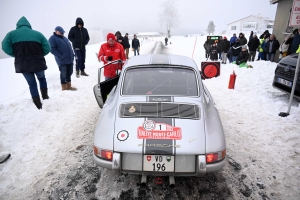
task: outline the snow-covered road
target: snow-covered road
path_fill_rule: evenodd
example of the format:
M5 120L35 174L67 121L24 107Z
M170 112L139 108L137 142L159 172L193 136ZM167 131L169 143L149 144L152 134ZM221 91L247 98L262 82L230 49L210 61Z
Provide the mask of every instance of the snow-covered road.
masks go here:
M124 174L118 175L111 171L96 166L92 158L93 130L101 110L95 100L92 88L97 82L97 69L103 65L95 59L95 52L99 51L100 44L87 46L86 72L91 76L76 78L73 74L72 83L79 91L61 91L58 69L52 55L47 55L46 59L49 68L46 72L50 99L43 101L43 110L37 110L30 97L24 78L19 74L12 73L13 59L0 59L0 65L11 76L0 75L0 151L9 151L13 156L4 164L0 164L0 199L244 199L300 199L300 183L299 168L300 154L299 139L300 129L300 114L299 101L294 100L291 115L286 118L277 117L279 112L286 111L289 97L271 87L276 64L263 61L252 62L253 69L239 69L236 65L229 64L221 66L221 76L215 79L205 80L204 84L208 87L218 107L226 135L228 162L224 169L217 173L208 175L203 178L175 177L176 188L169 188L166 182L161 187L154 184L153 177L149 177L147 187L139 186L140 176ZM164 48L163 38L141 40L141 54L152 53L169 53L193 57L200 68L201 61L205 61L203 46L206 36L198 37L194 54L193 49L197 37L178 37L170 38L171 44ZM233 69L238 74L235 90L227 89L229 76Z

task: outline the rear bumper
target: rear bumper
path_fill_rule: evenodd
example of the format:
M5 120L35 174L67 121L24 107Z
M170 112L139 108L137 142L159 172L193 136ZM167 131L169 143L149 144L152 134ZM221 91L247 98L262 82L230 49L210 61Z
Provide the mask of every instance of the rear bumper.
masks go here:
M197 155L196 158L193 156L176 156L176 158L180 164L185 163L185 166L177 167L175 163L175 172L146 172L142 170L142 159L137 158L143 155L137 154L131 158L128 156L124 155L122 159L122 153L113 153L113 161L109 161L101 159L94 155L93 156L95 163L99 166L112 170L120 172L125 172L133 174L147 174L165 176L171 176L169 175L178 176L196 176L200 177L205 175L206 173L215 172L221 170L225 166L226 162L226 158L219 162L211 164L206 164L205 155ZM189 160L189 157L193 157L194 162L186 162L186 160ZM189 170L185 171L181 170L188 166ZM194 166L191 170L190 166Z

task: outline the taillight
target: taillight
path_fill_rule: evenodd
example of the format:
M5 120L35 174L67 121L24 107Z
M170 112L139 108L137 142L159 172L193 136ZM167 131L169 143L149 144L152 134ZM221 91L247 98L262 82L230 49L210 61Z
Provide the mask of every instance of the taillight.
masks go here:
M220 151L215 153L210 153L206 154L206 162L208 163L212 163L217 162L224 159L226 155L226 149L222 150L224 151Z
M113 157L113 152L111 150L107 150L101 149L95 146L94 147L94 153L97 157L107 160L111 161Z

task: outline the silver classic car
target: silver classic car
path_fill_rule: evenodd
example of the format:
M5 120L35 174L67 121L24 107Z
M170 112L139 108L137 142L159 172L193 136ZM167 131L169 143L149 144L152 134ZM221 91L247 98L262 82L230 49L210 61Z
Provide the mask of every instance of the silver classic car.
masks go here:
M147 175L160 176L169 176L170 184L175 184L173 176L203 176L209 172L214 172L222 169L226 162L226 146L225 137L221 121L213 100L208 90L202 82L203 77L196 64L191 58L177 55L154 54L133 57L127 60L122 69L116 77L105 81L101 81L101 70L110 65L108 64L99 69L99 76L98 83L94 87L94 94L99 105L102 109L94 134L94 159L97 165L116 171L142 175L141 183L145 183ZM120 63L118 60L111 63Z

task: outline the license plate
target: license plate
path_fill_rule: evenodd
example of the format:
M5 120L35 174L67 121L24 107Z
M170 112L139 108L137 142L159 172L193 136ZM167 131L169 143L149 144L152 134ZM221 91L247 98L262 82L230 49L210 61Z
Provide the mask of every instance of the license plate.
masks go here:
M143 162L143 171L168 172L174 172L174 156L162 155L144 155Z
M278 82L287 86L292 87L292 82L279 78L278 77Z

